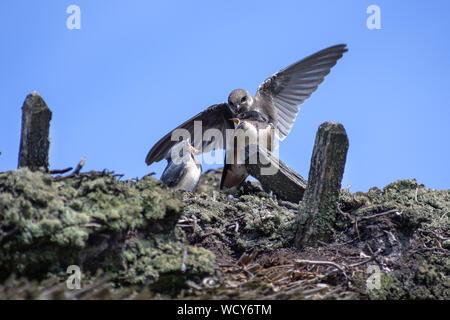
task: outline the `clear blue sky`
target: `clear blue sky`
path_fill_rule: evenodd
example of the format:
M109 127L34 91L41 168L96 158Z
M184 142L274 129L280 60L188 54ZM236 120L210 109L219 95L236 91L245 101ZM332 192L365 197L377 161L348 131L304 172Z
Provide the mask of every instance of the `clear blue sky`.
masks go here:
M333 44L348 43L349 50L334 68L316 92L303 105L291 133L280 145L280 158L307 178L316 129L326 120L340 121L346 128L350 144L342 187L352 184L351 191L364 191L373 186L381 187L397 179L414 178L432 188L449 189L450 65L450 1L383 1L379 0L307 1L186 1L41 0L37 1L1 0L0 8L0 172L16 168L20 136L21 107L27 94L37 89L52 110L50 163L52 170L76 165L82 156L86 156L85 170L112 169L129 177L142 176L154 170L160 176L166 161L147 167L144 160L149 149L166 132L210 105L225 101L231 89L244 88L253 93L259 84L274 72L310 54ZM381 9L381 30L368 30L366 7L376 3ZM68 30L66 8L73 3L81 8L81 30Z

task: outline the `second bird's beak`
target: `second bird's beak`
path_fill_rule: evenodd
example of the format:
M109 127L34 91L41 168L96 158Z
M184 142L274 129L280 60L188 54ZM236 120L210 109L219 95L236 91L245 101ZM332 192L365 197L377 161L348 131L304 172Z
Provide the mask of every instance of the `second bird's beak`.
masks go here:
M240 121L238 118L231 118L233 119L229 119L231 120L238 125L239 125Z
M190 148L190 152L194 155L200 154L200 151L195 148L191 145L188 147Z

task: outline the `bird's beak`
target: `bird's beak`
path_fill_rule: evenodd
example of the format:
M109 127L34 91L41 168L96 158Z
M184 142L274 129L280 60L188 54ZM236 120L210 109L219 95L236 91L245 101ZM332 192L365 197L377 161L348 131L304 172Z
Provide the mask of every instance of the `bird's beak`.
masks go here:
M239 125L240 121L238 118L231 118L233 119L229 119L231 120L238 125Z
M200 151L195 148L191 145L189 147L192 154L195 155L200 154Z

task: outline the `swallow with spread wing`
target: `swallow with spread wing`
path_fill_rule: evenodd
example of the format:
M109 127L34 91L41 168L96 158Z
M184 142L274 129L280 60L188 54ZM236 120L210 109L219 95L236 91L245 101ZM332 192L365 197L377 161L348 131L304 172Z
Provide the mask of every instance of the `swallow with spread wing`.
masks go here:
M264 120L274 128L275 136L281 141L289 134L298 112L298 108L316 89L337 62L347 50L346 45L342 44L326 48L303 59L274 74L263 82L258 88L254 96L244 89L236 89L231 92L228 98L228 103L222 103L211 106L185 122L161 138L151 149L146 158L147 165L162 160L168 152L177 142L172 140L172 133L177 129L186 129L194 138L194 122L200 121L203 130L218 129L222 134L223 139L212 139L204 141L194 141L194 147L202 153L220 149L226 149L230 142L226 140L226 130L235 129L235 122L231 119L237 119L249 111L257 111ZM237 166L229 166L225 165L222 175L221 187L230 187L239 185L248 176L244 168ZM240 178L227 179L228 170L237 170L234 175ZM255 124L255 119L246 120L247 125Z

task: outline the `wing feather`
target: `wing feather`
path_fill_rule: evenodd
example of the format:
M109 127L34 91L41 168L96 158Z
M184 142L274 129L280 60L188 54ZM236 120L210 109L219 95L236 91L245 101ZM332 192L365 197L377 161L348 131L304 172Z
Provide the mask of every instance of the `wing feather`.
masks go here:
M279 132L279 139L283 140L290 131L298 113L298 106L302 104L317 88L320 83L322 83L326 75L328 75L331 69L343 55L347 51L346 44L329 47L301 60L276 73L264 81L259 87L255 96L261 99L270 100L273 106L277 112L278 118L277 128Z
M183 128L189 131L191 139L191 142L195 148L203 152L207 152L216 149L223 149L226 144L226 129L234 129L234 123L229 120L235 116L235 110L230 107L227 103L220 103L212 106L201 112L168 133L155 144L148 153L145 161L148 166L152 163L160 161L165 157L168 152L178 141L171 141L172 133L177 129ZM201 121L202 125L202 131L204 132L209 129L214 128L220 130L222 133L223 140L205 141L195 141L194 136L194 121Z

